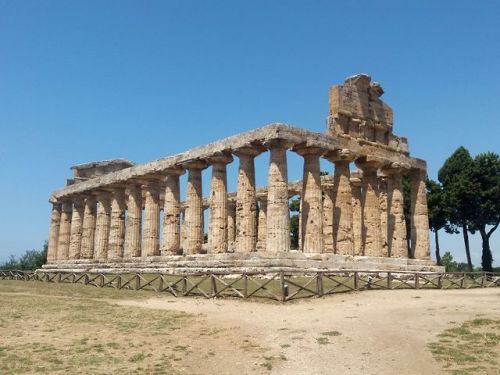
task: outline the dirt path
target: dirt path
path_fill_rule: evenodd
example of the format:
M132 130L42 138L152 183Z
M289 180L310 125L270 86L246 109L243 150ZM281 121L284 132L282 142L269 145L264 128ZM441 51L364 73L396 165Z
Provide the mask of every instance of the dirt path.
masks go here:
M500 289L475 289L473 290L377 291L338 295L322 299L310 299L284 305L234 300L212 300L166 297L154 298L143 301L122 300L109 302L125 305L199 313L205 315L208 321L226 328L237 328L244 334L250 335L253 341L283 353L286 360L272 363L272 374L443 374L442 366L434 360L426 345L435 340L436 335L453 324L480 316L500 318Z

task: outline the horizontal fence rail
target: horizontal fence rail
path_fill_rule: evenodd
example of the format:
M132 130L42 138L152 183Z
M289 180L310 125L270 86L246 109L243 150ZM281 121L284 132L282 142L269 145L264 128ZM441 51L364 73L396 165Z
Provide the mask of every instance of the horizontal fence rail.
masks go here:
M0 280L16 280L79 284L89 285L94 287L133 290L146 290L168 293L175 297L186 296L198 296L206 298L265 298L284 302L300 298L316 297L353 291L409 289L462 289L496 287L500 287L500 273L479 272L441 273L400 271L393 272L383 271L319 271L315 272L291 271L235 273L211 272L192 274L140 273L97 273L54 271L0 271Z

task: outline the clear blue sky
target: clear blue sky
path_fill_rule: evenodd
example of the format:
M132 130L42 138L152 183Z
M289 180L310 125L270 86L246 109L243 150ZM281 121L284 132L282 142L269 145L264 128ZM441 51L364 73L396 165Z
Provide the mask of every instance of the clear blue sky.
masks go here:
M349 75L365 72L381 83L386 93L383 98L395 109L395 134L408 137L412 155L428 160L430 178L434 178L443 162L460 144L465 146L474 154L487 150L499 152L500 122L500 2L496 1L256 1L28 1L0 0L0 189L1 203L0 226L0 261L27 249L40 248L48 235L50 207L47 201L51 191L62 186L71 173L70 165L102 159L125 158L140 163L175 153L272 122L285 122L316 131L324 131L328 107L327 91L330 85L340 83ZM465 260L461 235L447 236L442 234L442 251L451 250L458 260ZM300 158L290 154L290 179L299 179L301 174ZM261 186L266 180L266 155L257 162L257 181ZM500 233L492 236L492 246L497 266L500 260ZM480 263L480 241L475 237L472 242L474 264ZM229 186L234 190L236 162L229 167ZM210 170L204 172L206 193Z

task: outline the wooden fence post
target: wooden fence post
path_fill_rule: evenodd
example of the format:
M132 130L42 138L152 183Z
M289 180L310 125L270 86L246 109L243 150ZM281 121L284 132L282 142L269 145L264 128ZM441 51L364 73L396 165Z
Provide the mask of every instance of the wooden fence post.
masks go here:
M415 289L420 289L419 274L420 273L415 273Z
M316 290L319 297L322 297L324 293L323 282L323 274L322 272L318 272L316 276Z
M248 281L247 274L245 273L243 274L244 282L244 298L248 298Z
M282 302L285 302L286 300L285 286L284 281L284 272L282 271L280 271L280 284L281 294Z
M354 273L354 290L356 290L357 292L358 288L358 273L356 270Z
M388 272L387 275L387 287L389 290L392 289L392 276L391 272Z

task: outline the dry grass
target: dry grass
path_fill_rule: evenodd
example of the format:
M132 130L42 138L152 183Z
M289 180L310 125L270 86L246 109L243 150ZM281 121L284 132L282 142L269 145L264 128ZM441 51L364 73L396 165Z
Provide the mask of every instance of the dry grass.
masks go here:
M444 363L447 370L451 373L455 375L496 374L500 374L499 360L500 356L500 320L479 318L467 321L461 325L447 329L442 334L438 335L439 339L438 342L430 344L429 347L436 359Z
M267 349L239 336L237 331L208 326L203 316L172 311L119 306L112 303L114 298L141 299L152 296L150 292L123 291L79 285L35 283L20 281L1 281L0 286L0 373L5 374L57 374L76 373L101 374L119 373L128 374L160 374L203 373L204 367L223 366L228 360L228 354L240 357L246 367L240 370L258 373L267 372L279 358L279 353L272 353Z

